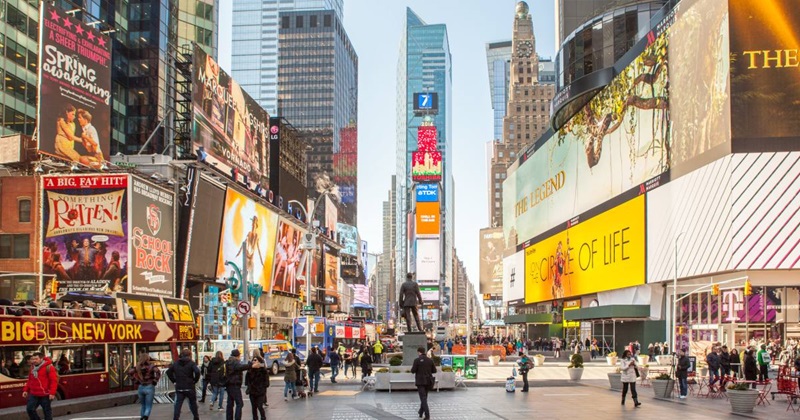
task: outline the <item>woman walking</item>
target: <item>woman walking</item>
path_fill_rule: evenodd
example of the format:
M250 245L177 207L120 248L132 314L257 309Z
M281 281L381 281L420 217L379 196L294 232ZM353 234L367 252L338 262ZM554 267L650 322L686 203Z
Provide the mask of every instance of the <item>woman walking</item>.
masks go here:
M153 404L155 392L155 387L159 381L161 376L160 370L156 366L151 363L150 357L147 354L143 353L139 355L139 360L138 364L127 372L134 382L139 385L138 390L138 396L141 406L140 416L142 420L148 420Z
M636 391L637 368L635 360L632 357L631 351L626 349L623 353L621 363L621 379L623 387L621 404L624 405L629 386L630 388L632 397L636 407L638 407L642 404L638 402L638 395Z
M264 360L259 354L254 354L252 361L254 362L258 361L261 365L259 369L253 368L246 374L245 383L249 394L252 412L252 416L253 420L258 420L260 415L261 420L266 420L266 416L264 408L267 401L267 389L269 386L269 377Z
M295 383L298 377L297 372L297 368L295 365L295 360L293 355L290 352L287 356L284 364L285 368L284 383L285 381L284 394L284 400L288 402L288 391L291 390L292 399L296 399L296 392Z
M755 350L752 347L745 350L744 367L744 374L745 380L750 381L754 381L751 388L756 389L756 384L754 383L757 379L759 371L754 354L753 354Z
M200 367L202 382L202 390L201 399L198 401L201 403L205 403L206 399L208 384L208 369L210 362L211 358L207 355L203 357L203 361Z

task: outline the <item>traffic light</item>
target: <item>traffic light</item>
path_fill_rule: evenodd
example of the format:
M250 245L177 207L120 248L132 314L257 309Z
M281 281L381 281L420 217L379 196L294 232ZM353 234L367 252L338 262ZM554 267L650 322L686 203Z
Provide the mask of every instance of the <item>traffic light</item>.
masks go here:
M745 296L749 296L752 295L752 288L751 284L749 280L746 280L745 284L744 285L744 294Z
M713 284L712 287L712 295L714 296L718 296L720 292L720 289L718 284Z
M255 329L256 327L256 322L257 322L256 318L252 317L251 316L248 320L248 328L251 329Z

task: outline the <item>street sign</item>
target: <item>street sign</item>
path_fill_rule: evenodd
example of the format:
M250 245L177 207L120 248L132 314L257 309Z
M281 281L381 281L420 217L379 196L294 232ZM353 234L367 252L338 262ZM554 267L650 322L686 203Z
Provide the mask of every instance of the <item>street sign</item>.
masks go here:
M251 305L249 302L245 301L239 301L237 305L237 309L240 314L244 315L248 314L251 310Z
M301 311L301 315L304 316L315 316L317 315L317 311L315 309L307 310L305 309Z
M314 310L314 306L312 305L304 305L303 307L303 311L310 311Z

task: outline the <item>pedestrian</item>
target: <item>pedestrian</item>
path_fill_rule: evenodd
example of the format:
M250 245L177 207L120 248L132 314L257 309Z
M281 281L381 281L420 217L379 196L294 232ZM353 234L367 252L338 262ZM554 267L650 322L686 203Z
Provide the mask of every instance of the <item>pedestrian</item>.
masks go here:
M288 392L291 390L292 397L293 401L296 397L296 392L295 383L298 377L296 363L293 354L289 353L286 358L284 363L285 371L284 380L285 384L284 389L284 401L288 401Z
M523 388L521 392L529 392L529 387L528 376L529 370L533 368L533 364L529 358L527 354L523 354L521 358L518 362L519 366L519 371L522 376L523 382Z
M766 344L761 344L761 350L757 354L757 362L759 366L760 370L758 381L762 382L766 381L769 377L769 366L771 359L770 353L766 349Z
M452 351L454 344L452 339L448 339L446 344L447 350L449 355L452 355Z
M142 420L148 420L151 412L155 393L155 388L161 377L161 373L159 369L151 363L151 359L147 353L141 353L139 356L139 361L136 366L128 370L127 374L138 387L138 398L141 405L140 416Z
M212 410L216 401L218 401L218 411L223 411L223 403L225 392L225 362L223 354L221 351L217 351L214 358L212 358L207 368L207 379L211 388L211 399L209 409Z
M636 391L637 368L635 360L632 357L632 352L627 349L623 353L621 363L621 379L623 387L621 404L624 405L627 393L629 388L636 407L642 405L638 401L638 395Z
M336 377L339 372L339 368L341 360L337 351L333 351L332 347L329 347L328 350L329 362L331 369L331 383L336 383Z
M260 369L263 365L259 362L251 362L243 363L240 361L241 353L238 349L232 349L231 355L225 363L224 368L225 377L224 381L228 397L228 401L226 407L226 420L241 420L242 415L243 399L241 391L241 387L243 383L243 372L252 368Z
M798 353L794 361L794 366L795 372L800 372L800 353ZM798 389L799 387L800 389L800 376L797 376Z
M258 420L260 415L261 420L266 420L266 414L264 408L267 402L267 390L269 386L269 376L266 368L264 359L258 354L258 350L255 350L252 360L253 364L259 363L260 367L256 368L251 368L247 373L245 378L246 390L249 396L252 412L252 416L253 420Z
M676 369L676 376L679 382L680 394L679 398L684 400L687 396L688 392L688 371L690 367L690 361L686 353L685 349L682 349L679 354L679 358Z
M754 390L756 387L755 381L758 379L759 369L754 354L755 350L751 347L745 351L744 366L744 372L745 380L754 382L750 385Z
M730 367L734 377L739 378L740 368L739 370L741 364L740 360L740 356L738 351L735 347L731 349L730 356Z
M210 357L206 355L203 359L202 365L200 366L201 378L202 390L201 399L198 401L201 403L205 403L207 390L208 386L208 367L210 363Z
M306 361L306 365L308 369L309 381L309 393L311 394L319 392L318 388L321 374L321 369L323 365L323 359L318 353L318 349L314 346Z
M200 371L197 365L192 358L191 350L187 349L182 349L179 360L171 364L166 373L171 382L175 383L175 393L176 397L174 405L174 412L173 416L174 420L179 420L184 400L188 400L189 407L193 416L194 420L199 420L196 392L196 384L200 378Z
M339 358L340 362L339 367L340 369L344 367L345 354L347 350L345 346L340 342L338 346L337 351ZM347 374L347 373L346 369L345 372L345 378Z
M430 420L430 412L427 400L429 391L433 388L435 381L433 374L437 372L436 368L432 360L426 356L426 350L422 347L417 348L418 358L414 360L411 370L415 375L415 384L417 388L420 400L420 407L418 411L419 416L426 420Z
M345 379L349 379L348 375L349 369L350 371L351 366L354 366L353 362L352 351L349 349L347 349L344 354L344 371ZM353 376L354 378L355 376L355 372Z
M730 376L731 370L731 356L726 345L721 346L721 353L719 354L720 360L721 375L724 377Z
M719 355L717 353L718 349L716 347L712 347L711 351L706 357L706 362L708 366L709 376L709 389L713 391L714 389L714 385L720 378L720 368L721 364Z
M372 364L373 362L369 351L363 351L360 358L360 365L362 373L362 383L366 377L371 375L372 371Z
M40 405L44 414L45 420L52 420L52 416L51 401L55 398L58 382L58 378L56 368L52 364L52 360L40 352L34 352L29 359L30 367L27 378L27 381L23 387L22 397L27 399L27 405L26 409L29 419L34 420L40 419L36 411Z
M381 363L382 354L384 349L384 348L380 340L376 340L375 344L373 346L374 362L377 363Z

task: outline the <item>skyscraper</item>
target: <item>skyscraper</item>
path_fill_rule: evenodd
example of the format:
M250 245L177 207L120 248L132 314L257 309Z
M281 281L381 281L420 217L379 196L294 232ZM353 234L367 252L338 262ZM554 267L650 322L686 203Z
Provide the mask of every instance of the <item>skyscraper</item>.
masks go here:
M310 195L314 196L316 181L321 178L326 178L338 185L341 198L338 214L338 221L355 226L357 218L357 134L358 58L338 15L334 10L280 12L280 23L278 61L278 115L288 120L297 130L298 137L311 147L307 160L308 164L307 177Z
M332 10L341 22L343 18L343 0L233 0L232 75L243 88L271 115L277 114L278 106L278 39L281 23L279 16L281 12L319 10Z
M393 304L396 300L395 291L394 274L393 265L394 267L395 223L396 219L395 212L395 192L396 176L392 176L390 189L387 193L387 200L382 202L383 216L383 248L378 261L378 271L376 289L376 314L378 318L384 321L388 321L392 316L394 306Z
M412 204L411 153L417 149L418 127L423 123L423 118L414 114L413 93L432 92L438 93L438 114L432 117L432 122L438 132L437 147L442 154L443 170L441 184L441 220L442 228L440 260L441 271L444 275L440 290L452 289L452 258L454 239L454 194L452 170L451 116L450 107L452 85L451 58L446 24L427 24L409 8L407 8L399 55L397 81L397 108L396 126L397 132L396 155L396 203L397 213L395 254L396 252L395 282L402 283L408 270L408 226L407 219Z

